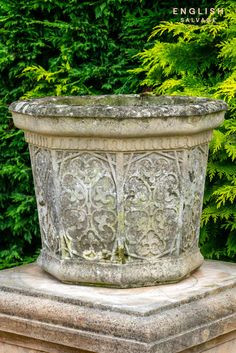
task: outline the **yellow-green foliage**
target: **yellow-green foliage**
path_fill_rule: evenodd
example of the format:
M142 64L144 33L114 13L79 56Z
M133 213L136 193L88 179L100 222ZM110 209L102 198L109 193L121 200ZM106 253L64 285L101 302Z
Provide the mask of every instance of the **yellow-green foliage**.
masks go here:
M236 133L236 13L235 0L217 1L217 6L225 8L225 15L217 18L216 23L210 22L205 24L195 25L180 23L164 22L154 28L151 38L158 38L152 47L138 54L141 62L140 66L132 72L141 77L143 89L159 94L207 96L223 99L229 104L229 110L226 116L226 120L218 130L214 131L214 137L210 147L210 151L203 212L202 218L201 243L203 253L206 257L236 260Z

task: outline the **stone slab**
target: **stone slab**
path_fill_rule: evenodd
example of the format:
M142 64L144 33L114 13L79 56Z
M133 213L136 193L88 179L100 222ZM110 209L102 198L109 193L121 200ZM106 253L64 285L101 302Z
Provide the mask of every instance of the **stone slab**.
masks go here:
M236 330L236 264L213 261L205 261L203 266L186 279L179 283L132 289L114 289L69 285L61 283L43 271L35 264L28 265L0 272L0 343L7 345L13 344L16 336L23 347L29 342L27 348L30 353L30 349L46 352L81 352L85 351L100 353L156 353L199 352L218 353L217 348L208 344L218 339L216 345L225 345L220 352L234 353L232 349L236 350L235 337L232 336Z
M236 331L233 332L231 332L228 334L222 335L214 339L186 350L180 353L235 353L236 349Z
M0 346L0 353L41 353L39 352L43 353L43 351L29 349L24 347L20 347L15 345L5 344L7 343L1 343Z
M40 352L53 353L92 353L90 352L71 347L65 346L60 344L60 340L58 343L52 343L48 341L32 338L26 335L18 335L7 332L0 331L0 353L36 353Z

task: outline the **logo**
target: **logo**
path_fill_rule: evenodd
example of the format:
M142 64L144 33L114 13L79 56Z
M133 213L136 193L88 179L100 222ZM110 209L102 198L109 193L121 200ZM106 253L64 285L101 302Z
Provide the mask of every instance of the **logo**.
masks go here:
M199 23L203 23L216 22L216 17L214 17L214 15L223 16L224 14L224 8L176 8L172 8L172 14L175 16L181 17L179 22L186 23L195 23L195 24Z

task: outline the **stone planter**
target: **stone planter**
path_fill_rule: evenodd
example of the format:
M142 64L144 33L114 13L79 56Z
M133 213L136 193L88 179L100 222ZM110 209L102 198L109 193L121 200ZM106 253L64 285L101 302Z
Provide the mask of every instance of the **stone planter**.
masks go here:
M42 251L38 261L42 268L64 282L116 287L133 287L153 285L160 283L177 281L185 277L202 264L203 259L198 247L199 228L208 151L208 145L213 129L223 121L224 113L227 107L223 101L188 97L120 95L114 96L56 97L15 102L10 107L15 125L25 131L25 137L29 144L36 192L42 240Z

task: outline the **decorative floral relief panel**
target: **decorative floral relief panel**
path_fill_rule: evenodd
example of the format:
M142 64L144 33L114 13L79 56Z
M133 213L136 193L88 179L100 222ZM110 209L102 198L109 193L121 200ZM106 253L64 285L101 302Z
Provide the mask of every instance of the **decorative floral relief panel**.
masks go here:
M41 228L44 249L62 258L72 258L121 263L140 260L154 261L163 256L174 256L195 246L197 241L199 229L198 219L201 209L203 191L202 180L205 176L205 170L204 166L207 156L207 146L203 145L188 150L124 153L84 152L49 150L32 146L30 147Z

